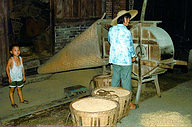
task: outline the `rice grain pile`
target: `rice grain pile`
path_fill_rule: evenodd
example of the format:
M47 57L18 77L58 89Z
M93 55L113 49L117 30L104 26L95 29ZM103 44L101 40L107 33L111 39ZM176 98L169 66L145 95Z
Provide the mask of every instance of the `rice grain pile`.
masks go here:
M117 107L117 104L115 102L108 100L104 99L92 98L88 98L79 100L78 101L73 103L72 106L75 109L80 111L89 112L100 112L109 110L113 109Z
M143 114L141 117L141 124L148 127L151 126L155 127L156 126L178 126L176 127L182 126L191 127L192 125L191 121L188 117L190 116L184 116L177 112L173 112L157 111L159 112L154 112L146 114Z

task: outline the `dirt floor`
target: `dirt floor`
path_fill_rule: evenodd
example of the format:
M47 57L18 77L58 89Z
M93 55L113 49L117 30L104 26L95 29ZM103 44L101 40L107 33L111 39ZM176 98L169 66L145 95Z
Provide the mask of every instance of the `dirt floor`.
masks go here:
M71 103L67 103L47 109L42 113L33 114L22 117L13 121L8 121L10 122L5 125L24 126L38 126L49 125L72 126L72 123L71 118L69 114L69 104ZM159 81L161 92L163 92L171 89L184 82L188 81L192 79L192 73L183 72L182 69L176 69L172 70L168 70L166 73L159 75ZM94 75L101 73L101 69L96 68L98 69L92 69L91 71L87 71L84 73L79 73L82 71L67 72L55 74L51 77L49 81L58 79L63 80L61 79L66 79L68 80L64 83L68 82L70 84L88 84L90 80L88 81L87 78L82 78L85 77L89 77L89 80ZM156 96L156 91L153 82L149 82L144 85L142 91L140 99L140 103L154 96ZM136 91L136 87L134 88L133 89L133 100L135 97ZM50 88L52 86L48 86L46 89ZM65 73L69 73L69 75L67 74ZM59 81L55 82L56 83Z

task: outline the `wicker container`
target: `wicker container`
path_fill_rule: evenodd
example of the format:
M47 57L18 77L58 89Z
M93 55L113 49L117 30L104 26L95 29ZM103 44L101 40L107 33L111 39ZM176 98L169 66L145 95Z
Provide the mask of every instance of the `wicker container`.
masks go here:
M95 84L95 87L98 88L106 86L111 86L112 79L112 75L102 75L98 76L93 79Z
M86 97L88 98L79 99L70 103L70 109L72 117L73 125L76 126L115 126L117 122L118 113L119 109L119 105L118 102L107 99L96 97Z
M110 87L103 87L97 88L92 92L92 96L101 96L105 98L112 99L110 100L115 100L119 102L120 108L118 117L118 121L119 121L124 117L128 115L129 108L129 104L131 99L131 95L132 95L130 91L120 87L114 87L108 86Z

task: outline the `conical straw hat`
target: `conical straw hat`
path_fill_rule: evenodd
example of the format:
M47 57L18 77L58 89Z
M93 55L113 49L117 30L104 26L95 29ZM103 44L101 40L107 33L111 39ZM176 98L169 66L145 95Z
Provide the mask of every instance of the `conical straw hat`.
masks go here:
M129 13L131 16L130 20L135 17L138 13L138 11L137 10L133 10L125 11L127 10L122 10L118 12L117 17L114 18L111 23L112 26L117 25L117 19L125 14Z

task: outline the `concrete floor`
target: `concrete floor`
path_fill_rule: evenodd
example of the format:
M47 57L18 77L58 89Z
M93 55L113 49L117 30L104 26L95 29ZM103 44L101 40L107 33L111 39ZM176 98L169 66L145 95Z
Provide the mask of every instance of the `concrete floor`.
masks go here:
M170 74L166 77L160 77L160 86L168 83L170 87L173 84L174 87L166 91L167 88L163 90L161 98L158 98L154 93L153 97L141 97L140 107L138 109L130 111L128 116L123 118L120 123L117 124L117 126L167 126L171 125L186 126L192 126L191 121L192 123L192 80L181 81L185 78L190 79L191 74L184 74L186 75L180 74L175 76L175 77ZM17 92L15 92L15 102L20 107L17 109L13 109L10 104L10 101L8 95L9 89L8 87L4 87L0 89L0 106L1 104L0 113L0 119L3 126L5 121L9 121L9 120L24 116L33 112L39 111L49 107L54 100L58 100L63 98L64 94L63 89L66 87L74 85L83 85L87 87L89 86L89 83L93 76L100 74L102 71L100 67L95 69L91 69L72 71L61 73L53 74L50 79L39 82L28 84L24 86L23 90L24 98L31 102L28 104L22 104L18 102ZM175 88L175 83L178 85ZM166 120L171 121L173 122L167 122ZM154 92L155 90L153 87L152 89Z
M162 126L175 126L179 127L183 126L188 127L192 127L192 80L185 82L167 91L163 92L162 93L162 97L160 98L156 96L153 97L146 100L141 103L140 104L138 109L134 110L130 110L129 115L121 120L121 123L118 123L117 126L122 127L128 126L131 127L140 126L138 127L145 126Z
M64 96L64 88L67 87L75 85L82 85L88 87L89 87L89 83L94 76L102 73L101 67L96 69L90 69L74 71L59 73L53 75L47 80L46 80L39 82L28 84L23 87L23 95L24 99L28 100L30 104L23 104L19 103L19 99L17 95L17 91L15 91L14 96L15 103L20 107L15 109L11 107L11 106L9 98L9 87L7 86L0 89L0 106L1 104L0 113L0 120L3 121L8 121L12 119L15 119L22 116L48 108L50 105L54 106L53 102L56 100L61 100Z

